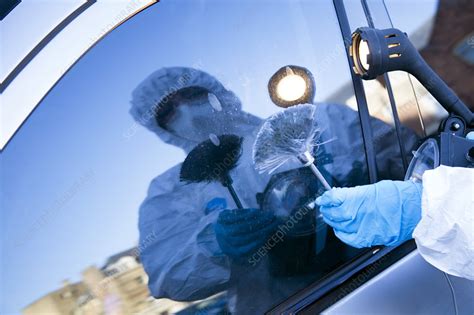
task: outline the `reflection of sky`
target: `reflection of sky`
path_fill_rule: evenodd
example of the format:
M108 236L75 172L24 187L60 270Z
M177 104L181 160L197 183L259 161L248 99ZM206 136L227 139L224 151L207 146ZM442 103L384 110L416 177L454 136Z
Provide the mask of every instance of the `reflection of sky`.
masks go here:
M155 5L111 34L80 61L46 98L6 148L1 157L2 205L1 231L2 235L1 313L15 312L43 294L59 287L62 279L78 280L82 269L91 264L100 265L107 256L135 245L137 238L137 210L151 179L184 158L180 150L160 143L156 137L141 127L129 141L123 135L133 123L128 111L131 91L146 75L163 66L198 66L216 76L241 98L245 110L264 117L278 109L271 104L266 91L267 79L281 66L294 63L308 68L315 74L317 99L322 100L348 81L349 75L332 1L302 1L300 6L294 1L243 1L175 1ZM419 17L421 11L411 13Z

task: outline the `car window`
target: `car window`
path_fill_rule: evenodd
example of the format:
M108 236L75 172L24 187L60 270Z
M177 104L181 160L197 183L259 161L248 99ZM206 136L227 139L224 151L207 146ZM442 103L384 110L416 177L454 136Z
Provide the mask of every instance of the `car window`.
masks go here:
M2 208L9 210L2 213L2 249L5 259L2 283L17 295L6 300L10 310L33 314L57 308L76 314L115 313L263 313L361 254L363 250L344 245L323 221L314 200L326 190L314 172L315 167L332 188L369 184L366 154L352 79L340 27L332 1L208 1L174 0L153 5L105 37L72 68L41 103L2 154ZM401 145L393 124L375 109L390 110L388 96L366 95L370 111L379 178L401 179L404 175L400 146L409 152L417 139L416 129L404 124ZM368 24L363 10L347 0L351 29ZM300 159L301 143L314 162Z

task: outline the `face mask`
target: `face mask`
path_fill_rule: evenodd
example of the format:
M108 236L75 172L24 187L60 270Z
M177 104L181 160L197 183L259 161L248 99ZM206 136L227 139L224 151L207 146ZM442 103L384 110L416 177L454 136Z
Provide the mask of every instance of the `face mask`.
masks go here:
M217 111L207 102L200 102L181 103L176 109L175 113L168 123L168 129L176 135L182 138L188 139L196 142L200 142L208 139L210 134L214 134L219 135L225 133L225 126L226 122L222 111Z

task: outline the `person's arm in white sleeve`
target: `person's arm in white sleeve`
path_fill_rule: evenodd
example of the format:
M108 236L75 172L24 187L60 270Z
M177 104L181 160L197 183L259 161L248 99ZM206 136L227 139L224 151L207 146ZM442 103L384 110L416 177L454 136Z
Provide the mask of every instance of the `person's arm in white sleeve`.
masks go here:
M169 298L174 300L187 301L205 298L227 289L230 276L229 258L222 254L216 240L212 225L218 214L218 210L206 215L204 210L207 200L194 184L190 185L182 185L178 182L173 185L168 184L178 177L175 171L171 170L153 181L149 190L149 195L140 208L139 222L140 238L140 258L149 277L149 287L153 296L157 298Z
M420 253L425 260L440 270L452 275L474 280L474 168L460 168L441 166L433 170L426 171L423 176L422 215L421 220L415 229L413 235Z

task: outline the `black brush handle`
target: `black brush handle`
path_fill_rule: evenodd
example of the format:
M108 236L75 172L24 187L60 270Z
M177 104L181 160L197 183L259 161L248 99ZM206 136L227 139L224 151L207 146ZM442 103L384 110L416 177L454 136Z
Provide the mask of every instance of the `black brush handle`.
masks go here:
M223 184L227 188L233 199L238 209L243 209L243 206L232 184L233 181L231 177L227 174L224 179Z
M225 187L227 187L235 203L239 209L243 209L243 206L239 198L236 193L236 192L231 184Z

